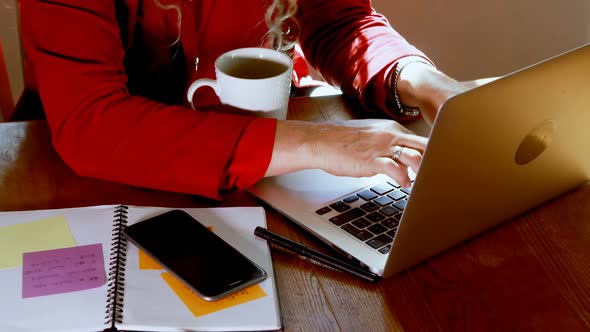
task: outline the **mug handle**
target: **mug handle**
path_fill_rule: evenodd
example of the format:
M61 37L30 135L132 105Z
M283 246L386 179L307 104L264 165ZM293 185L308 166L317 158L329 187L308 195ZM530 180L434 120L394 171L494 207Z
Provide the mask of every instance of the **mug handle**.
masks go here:
M192 109L193 109L194 111L195 107L193 103L193 96L197 89L204 86L208 86L212 88L215 92L218 97L219 97L219 93L218 88L217 81L211 79L203 78L204 79L199 79L194 81L189 87L187 91L187 99L190 104Z

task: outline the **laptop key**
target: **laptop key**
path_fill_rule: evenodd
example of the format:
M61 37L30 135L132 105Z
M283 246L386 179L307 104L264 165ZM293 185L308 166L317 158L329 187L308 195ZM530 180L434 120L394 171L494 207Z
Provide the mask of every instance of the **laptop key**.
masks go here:
M374 224L369 227L366 229L377 235L378 235L387 231L388 229L384 226L380 224Z
M340 226L346 223L365 215L367 213L366 212L359 208L354 208L334 217L330 218L329 221L338 226Z
M365 228L368 226L372 225L372 223L370 221L363 217L360 218L353 221L352 220L352 224L361 229Z
M396 201L404 198L408 195L400 190L396 190L390 193L386 196Z
M377 249L392 242L393 242L393 238L389 237L388 235L382 234L368 241L365 242L374 249Z
M398 183L393 180L389 181L386 182L396 188L400 188L401 187Z
M348 210L352 208L351 207L345 203L341 201L339 201L329 205L331 208L338 212L343 212Z
M357 238L362 241L365 241L369 239L374 236L373 234L365 230L361 230L357 228L351 224L347 224L341 227L344 230Z
M391 245L387 245L383 247L378 250L380 253L385 254L389 253L391 249L392 246Z
M380 206L372 202L368 202L360 206L362 209L368 212L371 212L379 209L380 207Z
M393 190L394 188L394 187L387 183L383 183L370 188L370 190L378 194L379 195L383 195Z
M329 207L324 207L322 208L321 208L315 211L316 214L321 215L325 214L333 210Z
M409 195L411 192L412 188L411 187L409 188L401 188L400 190Z
M355 195L352 195L347 197L341 200L344 202L347 203L351 203L359 199L359 197Z
M400 210L404 210L406 206L407 202L406 200L401 200L396 202L392 205L394 206L400 209Z
M366 218L374 223L380 222L386 218L385 216L377 212L374 212L367 215Z
M374 199L379 196L372 191L368 189L366 190L364 190L356 194L360 197L367 201L369 201Z
M382 206L385 206L393 202L394 201L390 198L386 196L383 196L378 198L373 201Z
M396 208L392 206L387 206L378 211L388 217L393 215L399 212L400 211Z
M391 229L395 228L399 225L399 221L392 218L389 218L382 221L381 224L389 229Z
M394 237L396 233L398 228L397 227L395 228L390 230L386 232L387 235L393 238Z

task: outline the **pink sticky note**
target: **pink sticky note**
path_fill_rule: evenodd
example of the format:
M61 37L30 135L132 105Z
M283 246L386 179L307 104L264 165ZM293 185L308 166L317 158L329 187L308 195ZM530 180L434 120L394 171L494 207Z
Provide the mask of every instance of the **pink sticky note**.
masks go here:
M23 271L22 294L23 298L27 298L54 294L65 293L99 287L106 282L103 252L102 251L102 243L89 245L26 253L23 254Z

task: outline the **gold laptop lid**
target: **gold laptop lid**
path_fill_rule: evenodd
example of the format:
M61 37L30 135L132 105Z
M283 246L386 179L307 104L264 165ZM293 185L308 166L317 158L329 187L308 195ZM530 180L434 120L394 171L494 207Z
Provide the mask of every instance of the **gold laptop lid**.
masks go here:
M511 218L583 183L590 178L590 45L587 45L521 70L490 83L452 98L443 106L435 122L425 155L385 270L386 276L401 270Z

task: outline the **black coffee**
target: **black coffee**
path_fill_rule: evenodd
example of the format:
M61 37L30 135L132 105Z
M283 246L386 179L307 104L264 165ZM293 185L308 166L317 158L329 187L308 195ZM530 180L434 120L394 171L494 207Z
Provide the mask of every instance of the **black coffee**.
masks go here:
M285 72L289 68L284 64L265 59L246 57L234 57L223 66L223 72L230 76L246 79L259 79L277 76Z

